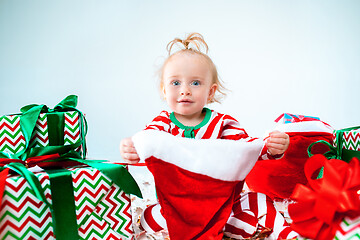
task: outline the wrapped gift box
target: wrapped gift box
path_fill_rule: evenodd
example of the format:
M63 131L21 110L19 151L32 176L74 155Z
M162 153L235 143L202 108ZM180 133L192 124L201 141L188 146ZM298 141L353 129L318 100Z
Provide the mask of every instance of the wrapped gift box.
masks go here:
M20 126L20 121L21 115L9 115L0 117L0 152L6 152L11 154L15 154L22 151L25 147L25 138ZM85 131L80 129L80 122L79 113L75 111L70 111L61 113L64 121L62 125L63 126L62 133L62 140L58 142L60 142L64 145L69 145L79 143L81 140L81 136L80 131ZM49 125L47 120L49 115L53 115L55 113L41 113L36 123L29 145L30 148L51 146L49 136ZM82 148L81 146L74 150L82 154Z
M9 158L21 159L25 160L29 155L31 150L35 148L45 148L51 146L67 146L67 151L74 150L83 158L85 158L86 150L85 142L86 128L86 123L82 113L75 108L77 104L77 96L70 95L57 105L53 110L44 105L30 105L26 106L21 109L22 113L20 114L7 115L0 117L0 150L1 156Z
M353 129L346 131L341 131L340 135L341 133L342 143L342 148L351 150L360 151L360 128L355 128L357 129ZM336 130L334 133L334 145L337 146Z
M68 168L71 173L73 189L73 193L76 215L75 226L78 230L78 237L75 239L132 239L133 231L132 232L131 205L130 197L110 179L98 170L91 167ZM49 206L34 196L34 191L24 177L18 176L11 176L6 179L5 189L1 204L0 219L0 239L4 240L9 239L56 239L55 223ZM53 195L54 194L48 172L39 172L35 174L39 180L45 196L47 200L54 208ZM61 213L67 211L67 206L61 209Z
M333 135L334 141L334 145L337 149L339 157L343 160L347 162L349 162L350 161L352 157L357 156L356 157L360 158L360 127L351 127L353 128L348 128L339 130L335 130Z

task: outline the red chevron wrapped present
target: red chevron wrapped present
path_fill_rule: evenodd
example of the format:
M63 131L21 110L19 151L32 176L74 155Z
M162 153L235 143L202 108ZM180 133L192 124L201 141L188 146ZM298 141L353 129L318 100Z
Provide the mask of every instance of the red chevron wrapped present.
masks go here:
M11 239L105 239L132 239L132 224L130 208L130 197L125 192L108 177L100 171L91 167L78 167L58 170L48 170L35 173L36 178L39 180L46 201L42 201L37 198L35 190L31 187L31 183L23 177L11 175L7 177L1 205L0 218L0 239L4 240ZM121 166L117 165L115 174L120 175L119 168L126 169ZM7 170L0 173L5 173L6 178ZM127 174L124 178L132 175ZM60 231L61 228L67 231Z
M25 148L25 138L21 130L20 123L20 115L9 115L0 117L0 135L1 139L0 144L0 151L7 152L11 154L15 154L19 152ZM60 113L64 116L63 117L63 144L67 145L75 143L80 142L81 138L80 131L80 121L78 112L74 111ZM49 127L48 117L54 113L41 113L38 119L32 136L30 142L29 147L41 147L50 146L49 131ZM81 149L77 149L77 151L82 151Z
M77 104L77 96L71 95L66 98L53 109L49 109L46 105L29 105L21 108L22 114L5 115L0 117L0 157L26 160L27 157L39 155L39 151L43 155L56 152L62 153L73 150L78 153L80 158L85 158L86 150L85 142L86 128L85 118L81 112L75 108ZM45 154L43 149L47 151ZM60 147L67 146L64 148ZM50 146L51 148L46 148Z

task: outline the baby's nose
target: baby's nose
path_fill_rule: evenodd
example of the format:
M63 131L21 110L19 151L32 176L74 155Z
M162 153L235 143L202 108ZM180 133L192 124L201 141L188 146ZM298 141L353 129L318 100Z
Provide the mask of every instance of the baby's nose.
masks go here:
M182 88L180 93L182 96L186 96L191 95L191 90L190 92L189 88L185 87L183 88Z

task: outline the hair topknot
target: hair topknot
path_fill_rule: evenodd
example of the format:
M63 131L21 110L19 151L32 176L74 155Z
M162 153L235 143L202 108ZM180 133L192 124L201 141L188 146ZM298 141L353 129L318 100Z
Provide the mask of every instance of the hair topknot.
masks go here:
M175 44L180 45L180 47L184 50L190 50L194 51L201 52L201 46L205 47L205 52L207 55L208 51L208 46L203 37L201 34L194 32L192 33L191 33L184 39L176 38L168 43L167 48L166 46L169 55L171 55L171 53L172 49Z

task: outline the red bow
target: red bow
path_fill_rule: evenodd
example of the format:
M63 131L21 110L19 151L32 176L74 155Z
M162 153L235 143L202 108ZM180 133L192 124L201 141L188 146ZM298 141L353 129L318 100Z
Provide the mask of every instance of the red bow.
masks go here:
M31 157L25 160L17 159L0 158L0 167L4 166L7 164L14 162L18 162L23 164L28 167L32 167L42 163L45 163L45 161L53 160L59 158L60 156L58 153L56 154L47 155L41 156Z
M41 156L31 157L25 160L25 161L18 159L14 159L0 158L0 206L1 204L3 195L5 187L7 177L9 173L9 168L6 167L7 164L16 163L20 163L27 167L28 168L32 167L37 166L44 168L53 167L51 168L58 167L66 167L79 165L79 163L75 161L63 161L57 160L61 156L57 153L55 154L45 155Z
M39 156L31 157L25 160L16 159L0 158L0 167L2 167L10 163L17 162L22 164L28 168L36 166L38 166L42 168L61 168L74 166L78 166L79 164L78 162L64 159L60 159L60 154L56 153L57 154L52 154Z
M300 234L306 237L319 240L326 239L332 239L340 223L345 216L355 217L360 215L360 198L358 192L360 189L360 168L358 158L353 158L349 164L343 161L336 159L327 160L323 155L315 155L309 158L305 164L304 170L309 186L298 184L295 188L291 197L296 203L289 205L289 213L293 221L292 228ZM313 179L314 175L324 165L324 172L322 179Z

